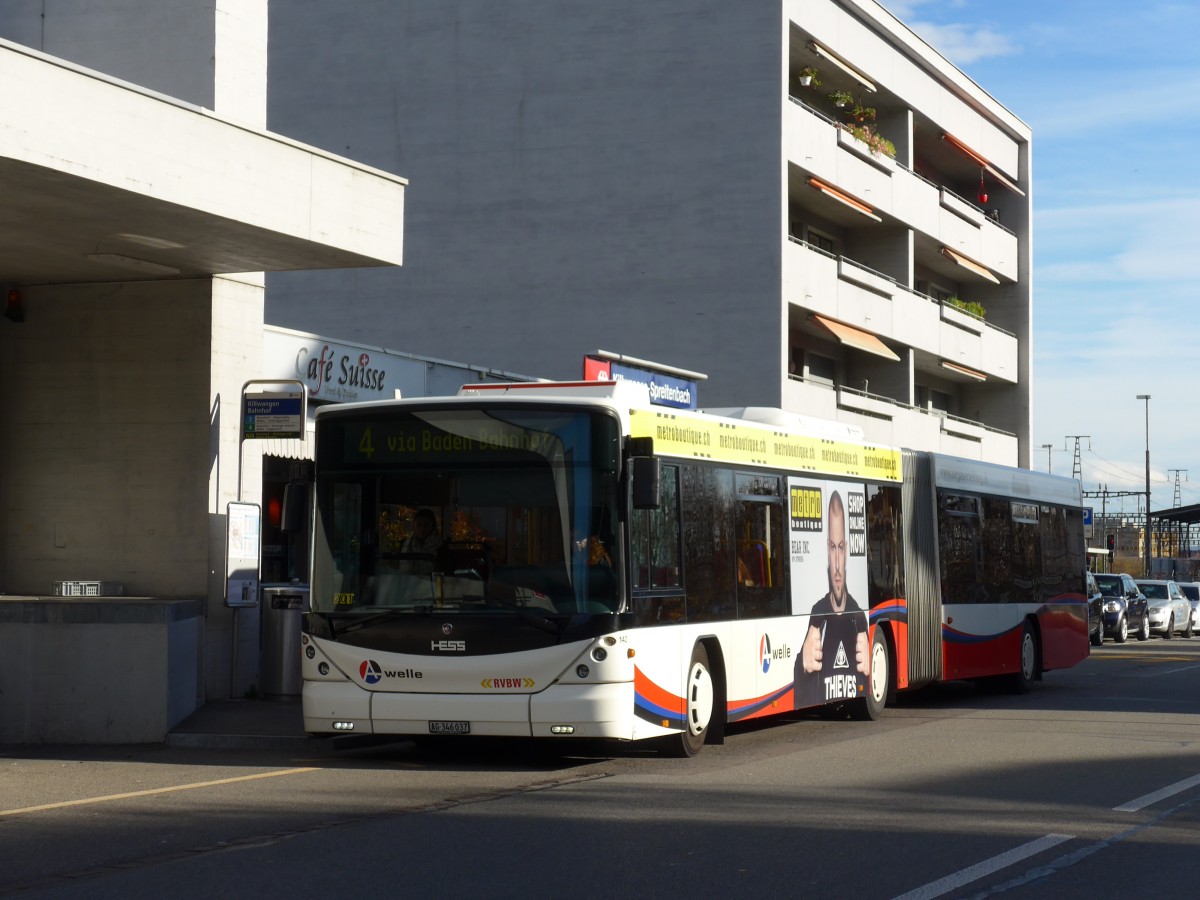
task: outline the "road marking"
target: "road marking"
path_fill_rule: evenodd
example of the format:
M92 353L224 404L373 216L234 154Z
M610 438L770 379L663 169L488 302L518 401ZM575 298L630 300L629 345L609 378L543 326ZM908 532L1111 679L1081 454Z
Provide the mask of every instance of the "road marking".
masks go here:
M8 810L0 810L0 817L66 808L71 807L154 795L249 781L267 778L317 771L316 767L308 767L274 771L211 781L108 795L60 802Z
M1194 664L1170 670L1147 673L1142 674L1140 677L1159 677L1171 675L1190 670L1200 668L1200 664Z
M1148 794L1122 805L1113 808L1113 811L1124 812L1135 812L1166 798L1200 784L1200 774L1168 786L1158 791Z
M893 900L930 900L955 890L993 873L1074 838L1069 835L1050 834L1045 836L919 888L898 896Z

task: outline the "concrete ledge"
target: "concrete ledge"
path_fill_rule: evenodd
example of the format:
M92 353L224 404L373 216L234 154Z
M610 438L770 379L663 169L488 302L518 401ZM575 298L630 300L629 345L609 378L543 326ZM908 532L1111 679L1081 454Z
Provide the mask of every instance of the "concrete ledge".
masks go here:
M117 744L162 742L170 729L196 709L203 602L199 599L15 597L0 598L0 743L31 744Z
M162 600L145 597L65 597L0 595L0 624L163 624L201 617L203 610L202 599Z

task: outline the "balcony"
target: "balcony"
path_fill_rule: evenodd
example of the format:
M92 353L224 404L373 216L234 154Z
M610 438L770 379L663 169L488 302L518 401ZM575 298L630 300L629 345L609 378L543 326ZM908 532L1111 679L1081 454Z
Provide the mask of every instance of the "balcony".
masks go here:
M783 391L783 406L787 410L842 422L862 429L865 441L891 446L925 449L1012 466L1017 464L1018 440L1014 434L991 426L849 388L808 381L790 375Z
M875 154L827 115L791 96L783 114L783 147L787 160L801 176L814 176L869 206L877 216L892 219L924 235L927 240L958 251L1011 282L1018 280L1019 240L1013 232L947 187L934 183L891 158ZM852 228L873 227L867 219L836 210L834 202L812 198L822 215ZM803 185L804 177L789 180Z
M1015 335L976 317L917 292L856 261L835 256L792 237L783 255L783 295L792 305L862 329L937 359L947 360L987 376L989 380L1011 383L1018 382L1018 341Z

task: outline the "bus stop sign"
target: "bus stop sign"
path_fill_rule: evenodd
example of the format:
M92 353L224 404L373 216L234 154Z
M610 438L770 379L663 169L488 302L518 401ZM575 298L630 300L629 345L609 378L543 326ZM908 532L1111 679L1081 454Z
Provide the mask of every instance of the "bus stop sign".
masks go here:
M302 391L268 393L248 393L243 396L243 439L290 438L303 438L305 425L304 396Z

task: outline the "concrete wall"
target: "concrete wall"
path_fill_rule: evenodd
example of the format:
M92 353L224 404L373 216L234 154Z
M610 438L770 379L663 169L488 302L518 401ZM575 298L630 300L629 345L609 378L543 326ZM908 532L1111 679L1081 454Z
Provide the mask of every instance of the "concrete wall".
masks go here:
M0 420L5 423L5 440L0 441L0 470L5 473L0 539L0 592L48 595L55 580L104 580L124 583L127 593L166 598L205 594L209 563L207 473L210 466L209 401L210 280L179 282L23 288L25 322L0 328L0 361L22 377L15 388L0 393Z
M262 278L25 288L26 321L0 329L0 360L22 373L20 388L0 394L0 415L8 438L0 444L0 471L5 471L0 511L0 593L36 596L50 594L55 580L119 581L128 595L168 599L202 597L202 660L194 660L203 698L241 696L257 679L257 610L236 613L224 605L226 504L237 498L240 471L242 498L255 503L260 495L261 456L252 441L240 447L240 393L245 381L261 376ZM239 641L236 667L232 649L235 630Z
M0 597L0 743L142 743L162 741L168 730L195 709L197 647L201 630L201 601L25 600Z
M781 41L778 5L671 0L582 4L560 0L363 0L352 5L277 0L271 4L268 127L409 177L406 265L402 271L268 275L267 320L272 324L553 377L579 377L584 351L604 348L709 372L702 403L779 403L779 142Z
M88 0L6 0L0 9L0 37L252 124L262 125L265 117L267 0L106 0L101 4Z

